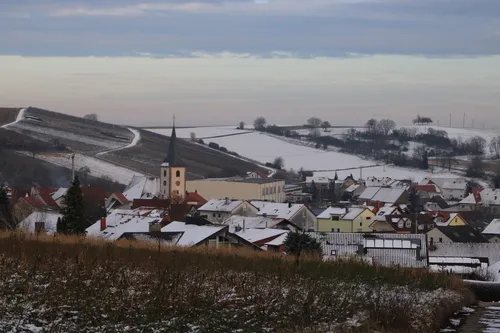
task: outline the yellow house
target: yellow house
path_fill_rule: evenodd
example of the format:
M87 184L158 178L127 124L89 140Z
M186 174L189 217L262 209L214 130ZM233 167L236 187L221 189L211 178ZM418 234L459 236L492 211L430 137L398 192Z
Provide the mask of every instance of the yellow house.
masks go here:
M373 222L375 218L374 214L370 209L362 207L358 208L346 208L348 209L331 207L326 211L318 216L318 231L323 232L371 232L370 226Z
M436 225L441 226L464 226L468 225L464 218L458 213L453 213L452 215L451 213L449 219L445 221L441 221L437 220L436 223Z

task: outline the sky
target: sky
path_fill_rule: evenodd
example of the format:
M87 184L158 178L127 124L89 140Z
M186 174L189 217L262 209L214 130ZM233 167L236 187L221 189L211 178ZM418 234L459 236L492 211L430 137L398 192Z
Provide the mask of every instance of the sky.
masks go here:
M494 0L161 0L2 0L0 7L0 106L34 106L75 115L97 113L102 121L142 126L170 124L174 113L180 125L233 125L242 120L250 124L256 116L264 116L273 124L302 124L309 116L316 116L338 125L361 125L369 118L390 118L407 125L416 114L431 116L442 125L448 125L451 113L452 125L461 126L464 112L467 126L494 128L500 128L500 1Z

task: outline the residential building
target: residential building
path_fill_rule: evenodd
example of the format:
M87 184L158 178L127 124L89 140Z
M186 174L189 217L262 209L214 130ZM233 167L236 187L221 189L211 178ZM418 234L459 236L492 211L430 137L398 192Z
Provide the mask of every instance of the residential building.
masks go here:
M496 243L500 243L500 219L493 219L488 225L482 232L482 234L490 241L488 242Z
M32 233L57 233L57 223L58 219L62 218L62 215L56 212L52 211L35 211L20 222L18 226L20 230L26 231Z
M344 191L343 200L351 200L353 201L357 199L366 188L363 184L359 184L355 183L347 187Z
M285 184L284 180L270 179L233 177L231 178L220 178L193 180L187 181L187 190L190 192L197 192L203 197L208 200L228 197L229 199L250 200L265 200L279 202L285 202L285 192L284 190Z
M440 226L438 225L427 233L427 237L430 247L434 247L437 243L487 243L488 241L483 235L471 227L467 225L457 226Z
M57 190L55 189L37 189L35 190L31 190L30 194L26 194L24 197L17 199L13 207L13 212L15 217L18 221L22 221L35 212L46 212L51 211L58 212L60 208L57 204L52 198L51 194Z
M255 171L248 172L246 176L247 178L260 179L265 179L270 178L267 176L269 175L264 172L259 170L255 170Z
M440 189L443 196L445 200L452 201L458 201L464 198L465 193L467 186L467 180L464 178L447 178L429 177L425 177L418 185L423 185L432 184L437 185Z
M253 200L249 202L258 209L257 216L274 217L272 218L284 219L301 228L302 230L311 231L317 230L317 220L315 215L309 209L306 205L302 204L282 203Z
M434 213L426 214L432 217L437 226L448 226L452 227L457 226L463 226L467 225L467 223L461 214L457 213L439 212L432 212Z
M373 222L375 218L374 213L369 208L363 207L350 207L346 208L330 208L326 211L318 216L318 231L323 232L342 232L346 233L359 232L371 232L370 226Z
M328 260L333 260L346 257L348 258L357 257L374 264L387 266L398 265L408 267L426 267L428 254L427 249L426 236L423 234L401 235L397 234L375 233L330 233L317 232L308 234L320 241L322 246L324 258Z
M286 184L285 187L285 198L286 202L297 203L307 203L312 202L313 198L313 194L311 193L303 192L303 189L301 185L297 184Z
M247 201L243 200L234 200L227 198L223 199L211 199L204 205L198 209L198 214L204 217L211 222L217 224L222 224L232 216L235 215L251 217L252 216L257 216L259 211L256 207Z
M406 204L409 198L409 194L407 190L402 188L394 188L396 189L385 187L367 187L360 195L358 199L360 204L365 204L369 205L382 206L386 204L391 204L395 205L400 204Z
M125 209L130 208L132 203L122 194L124 193L117 192L113 192L115 193L111 193L106 199L105 202L106 212L109 212L108 213L114 209L118 208L121 209Z
M248 229L282 229L284 230L297 231L302 229L286 219L260 215L251 217L245 216L234 215L230 217L221 223L224 225L228 225L231 230L236 230L236 231Z
M385 221L382 219L378 219L369 227L375 232L388 232L402 234L417 234L426 233L435 227L433 220L428 216L421 214L410 214L406 213L402 214L398 212L396 215L385 215Z
M268 228L266 229L242 229L237 231L229 229L231 233L251 243L260 248L264 248L266 244L271 242L280 236L285 235L284 238L288 234L289 230L277 229L272 229ZM272 245L281 247L282 244L278 244L276 242L270 244ZM282 242L284 243L284 239Z

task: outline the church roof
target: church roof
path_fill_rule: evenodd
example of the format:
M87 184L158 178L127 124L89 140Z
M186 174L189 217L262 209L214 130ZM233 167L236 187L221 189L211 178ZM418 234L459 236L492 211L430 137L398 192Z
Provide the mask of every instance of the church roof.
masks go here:
M177 149L176 145L177 139L175 127L175 124L174 124L170 138L168 152L167 151L167 156L163 162L164 165L167 165L171 167L185 167L185 165L181 159L179 157L177 153Z

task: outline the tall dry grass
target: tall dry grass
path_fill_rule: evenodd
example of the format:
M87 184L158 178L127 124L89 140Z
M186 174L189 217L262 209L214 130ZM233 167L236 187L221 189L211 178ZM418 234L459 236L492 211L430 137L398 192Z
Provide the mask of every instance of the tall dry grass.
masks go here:
M7 313L13 318L19 317L56 332L72 330L121 331L127 326L136 331L207 332L259 332L265 330L279 332L322 331L369 331L373 329L430 332L435 328L437 320L432 314L436 304L447 303L452 310L471 300L468 291L458 279L418 269L376 267L360 262L348 260L325 263L315 258L303 258L297 266L295 261L275 254L239 249L184 248L160 246L151 243L123 242L112 243L100 240L74 237L39 236L19 233L15 234L0 234L0 282L3 287L0 292L0 313Z

